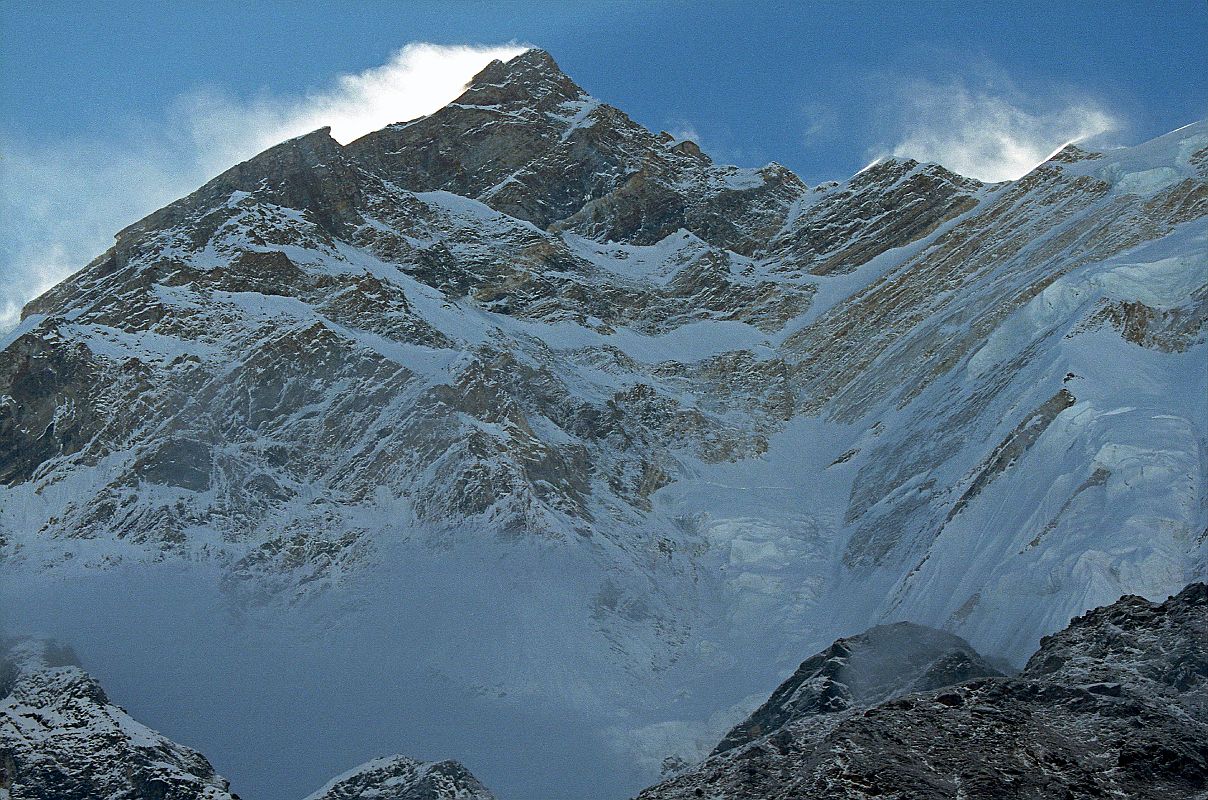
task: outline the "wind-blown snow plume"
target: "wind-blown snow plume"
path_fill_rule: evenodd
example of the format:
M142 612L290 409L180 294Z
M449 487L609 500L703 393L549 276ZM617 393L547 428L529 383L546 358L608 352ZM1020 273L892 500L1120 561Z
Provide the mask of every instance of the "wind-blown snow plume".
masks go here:
M902 87L897 94L898 141L891 148L892 155L939 163L961 174L990 182L1019 178L1067 143L1089 139L1120 128L1116 117L1092 99L1068 96L1042 102L1029 98L1002 80L991 80L988 86L973 88L962 80L942 84L916 80Z
M355 74L338 76L330 89L309 94L303 99L266 98L247 103L211 94L199 94L187 99L187 109L199 146L216 137L227 142L228 156L251 155L284 140L326 126L332 127L332 136L343 144L386 125L427 115L450 102L461 93L469 79L493 59L508 60L527 49L520 45L481 46L446 46L414 42L397 51L386 64Z
M385 125L426 115L455 99L469 79L493 59L507 60L524 51L523 45L457 46L411 43L394 53L386 64L336 78L331 86L299 97L262 96L251 99L233 97L219 90L203 89L179 98L157 118L129 120L105 135L83 141L63 139L46 143L0 142L3 159L0 183L0 331L14 323L22 305L106 249L116 231L189 191L225 168L283 140L329 125L335 138L344 143Z

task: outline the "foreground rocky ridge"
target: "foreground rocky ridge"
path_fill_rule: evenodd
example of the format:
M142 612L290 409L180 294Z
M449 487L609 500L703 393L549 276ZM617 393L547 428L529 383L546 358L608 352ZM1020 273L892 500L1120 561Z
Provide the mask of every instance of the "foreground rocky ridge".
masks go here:
M704 762L639 795L640 800L783 798L916 798L1087 797L1186 798L1208 794L1208 585L1197 582L1161 604L1130 595L1073 620L1065 630L1046 638L1020 674L1005 678L959 637L909 623L881 626L839 641L805 662L753 715L729 733ZM238 800L204 758L130 719L64 651L41 642L22 640L6 644L0 709L0 791L14 800L49 798L197 798ZM457 761L429 763L394 755L368 762L330 781L306 800L492 800L494 796Z
M229 789L229 782L217 774L203 755L177 744L132 719L122 708L112 704L99 684L79 667L70 651L41 641L25 639L0 643L0 796L8 800L117 800L121 798L155 798L159 800L239 800Z
M760 711L726 738L709 759L639 796L643 800L708 797L717 800L752 798L931 798L1078 797L1183 798L1208 796L1208 585L1196 583L1161 604L1130 596L1073 620L1067 629L1045 638L1022 672L1012 677L979 677L949 685L903 687L899 698L877 703L851 703L837 691L840 702L788 704L783 699L802 694L804 674L849 656L853 646L842 642L806 662ZM892 647L882 655L893 662Z
M963 640L951 634L911 623L902 622L886 626L878 626L858 635L838 640L828 648L803 662L794 674L779 687L768 700L747 719L729 732L713 751L714 755L741 747L802 718L872 706L897 696L934 689L977 677L998 676L1002 674Z
M227 780L218 775L205 757L140 724L109 700L101 686L77 664L70 650L45 641L22 639L0 642L0 797L4 800L239 800ZM493 800L493 795L467 770L455 761L430 763L399 756L371 761L333 780L306 800L355 800L373 798L396 800Z
M494 795L460 764L454 761L423 762L397 755L368 762L332 780L328 785L306 798L306 800L357 800L373 798L388 798L392 800L494 800Z

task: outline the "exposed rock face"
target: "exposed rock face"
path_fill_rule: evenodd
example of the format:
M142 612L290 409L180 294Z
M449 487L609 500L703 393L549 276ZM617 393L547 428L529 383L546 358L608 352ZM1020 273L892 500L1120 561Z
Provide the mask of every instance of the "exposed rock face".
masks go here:
M589 96L562 73L546 52L533 49L504 64L496 61L473 79L467 92L453 104L429 116L374 132L348 145L347 154L412 191L442 190L479 200L515 218L530 221L542 228L576 231L600 240L653 244L683 228L710 242L746 255L779 230L791 204L807 189L791 172L774 164L757 171L715 166L693 143L675 144L669 136L655 136L616 109Z
M0 796L14 800L206 800L239 800L229 789L229 785L201 754L175 743L132 719L123 709L111 703L97 682L75 664L69 651L41 642L26 639L4 642L0 672Z
M742 658L754 645L778 644L782 661L875 621L909 619L954 631L982 650L1020 659L1074 614L1128 592L1160 597L1202 574L1208 547L1204 356L1208 349L1202 222L1208 211L1208 130L1202 122L1138 147L1096 155L1068 149L1017 181L987 186L931 164L891 159L840 183L810 188L778 164L752 169L716 165L695 145L653 133L585 93L540 50L490 65L447 108L340 145L324 129L275 146L117 234L113 249L27 306L22 323L0 340L0 570L16 579L40 570L95 570L130 561L217 562L231 594L282 604L351 584L399 542L425 552L473 554L487 541L547 547L574 564L576 616L518 591L500 597L500 616L517 622L515 675L474 675L472 681L549 683L533 674L551 659L530 637L560 625L589 637L582 650L633 678L617 695L690 658Z
M924 237L943 223L976 206L981 183L955 174L936 164L922 165L911 159L890 159L873 165L843 185L832 188L814 200L802 203L794 219L779 232L768 249L778 255L779 266L784 270L803 269L818 275L827 275L852 271L881 253Z
M393 756L368 762L332 780L329 784L310 796L305 800L412 800L494 800L494 795L457 761L422 762L402 756Z
M682 798L928 798L1081 797L1188 798L1208 792L1208 585L1197 583L1159 605L1131 595L1076 619L1064 630L1047 638L1019 676L967 680L942 689L928 689L870 706L786 708L783 697L800 693L801 671L777 691L770 702L738 730L762 733L757 737L730 735L709 760L640 795L643 800ZM909 656L903 660L905 674L915 668ZM825 656L826 652L807 661L802 670Z

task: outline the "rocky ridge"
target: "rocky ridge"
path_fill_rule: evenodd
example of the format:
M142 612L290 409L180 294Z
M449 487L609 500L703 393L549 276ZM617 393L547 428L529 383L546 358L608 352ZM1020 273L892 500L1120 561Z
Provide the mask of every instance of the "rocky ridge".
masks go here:
M334 779L326 786L309 796L305 800L368 800L372 798L388 798L392 800L494 800L494 796L464 767L456 761L424 762L397 755L368 762Z
M1132 595L1073 620L1067 629L1046 638L1020 674L1012 677L980 677L948 685L918 686L886 702L795 707L773 717L766 706L728 737L705 762L638 796L643 800L682 798L929 798L1076 797L1188 798L1208 795L1208 586L1200 582L1159 604ZM777 700L800 689L800 672L774 693L768 705L779 712L785 705ZM829 655L825 652L804 663L801 670Z
M44 642L26 639L0 643L0 794L6 800L93 800L127 798L155 798L159 800L239 800L202 754L175 743L132 719L122 708L112 704L99 684L78 666L69 650Z
M705 761L638 795L641 800L817 797L868 798L1131 797L1160 799L1206 796L1208 783L1208 585L1197 583L1159 604L1130 595L1073 620L1065 630L1046 638L1020 674L1005 678L959 637L908 623L882 626L839 641L806 661L754 714L729 733ZM68 650L27 639L7 642L0 709L0 796L17 800L45 798L237 798L204 758L136 722L108 700L100 686L77 666ZM394 755L371 761L335 778L306 800L492 800L493 795L457 761L427 763Z
M204 756L135 721L122 709L111 702L97 681L81 668L68 648L31 638L0 642L0 797L4 800L239 800L227 780L218 775ZM400 755L368 762L332 780L306 800L356 800L387 797L393 800L493 800L493 796L469 771L455 761L421 762Z
M939 688L974 678L1003 674L960 638L944 632L911 623L902 622L873 628L859 635L839 639L828 648L803 662L794 674L777 689L765 704L727 734L713 751L715 755L746 745L801 718L872 706L897 696Z

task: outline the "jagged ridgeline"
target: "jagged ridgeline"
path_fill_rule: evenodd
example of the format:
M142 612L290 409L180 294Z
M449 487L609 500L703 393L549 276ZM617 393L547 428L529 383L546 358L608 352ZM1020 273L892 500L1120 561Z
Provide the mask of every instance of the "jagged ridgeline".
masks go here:
M960 635L979 651L1017 664L1074 615L1130 592L1160 598L1205 575L1208 498L1208 269L1208 124L1196 123L1136 147L1099 153L1068 146L1019 180L986 185L935 165L888 158L845 181L810 187L776 163L757 169L716 165L695 143L652 132L582 90L540 49L488 65L448 107L341 145L324 129L275 146L117 234L112 249L28 305L18 326L0 337L0 590L50 575L78 580L151 564L215 569L225 598L287 612L338 594L358 608L390 596L384 583L471 613L398 605L374 618L402 619L445 640L496 648L476 661L425 648L442 679L510 699L530 697L617 713L606 723L656 766L668 750L692 756L697 745L649 743L661 724L719 707L714 690L736 703L827 642L875 624L908 620ZM731 718L689 738L713 746Z

